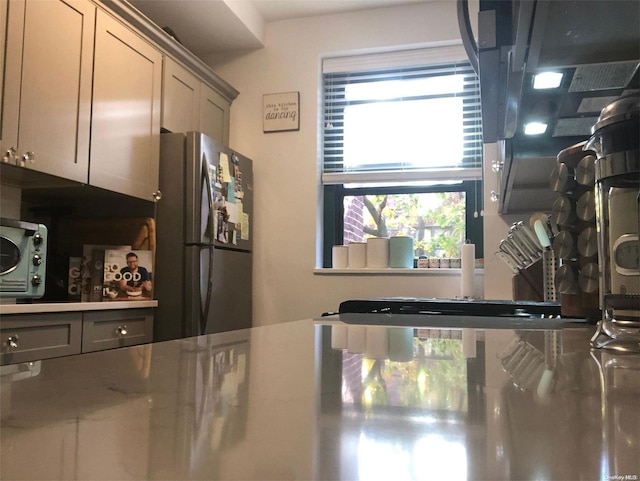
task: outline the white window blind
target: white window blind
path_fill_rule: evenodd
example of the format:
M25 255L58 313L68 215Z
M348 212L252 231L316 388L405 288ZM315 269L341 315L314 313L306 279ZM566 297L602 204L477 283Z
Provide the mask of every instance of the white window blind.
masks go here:
M479 82L460 45L446 45L436 47L366 55L329 58L323 60L323 183L327 184L477 180L481 178L482 138Z

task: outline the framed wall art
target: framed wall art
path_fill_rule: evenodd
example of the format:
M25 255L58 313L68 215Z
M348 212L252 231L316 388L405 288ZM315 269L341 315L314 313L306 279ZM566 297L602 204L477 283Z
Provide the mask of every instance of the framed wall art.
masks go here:
M283 93L267 94L263 95L263 133L289 131L298 131L300 126L299 115L300 100L299 92L289 92Z

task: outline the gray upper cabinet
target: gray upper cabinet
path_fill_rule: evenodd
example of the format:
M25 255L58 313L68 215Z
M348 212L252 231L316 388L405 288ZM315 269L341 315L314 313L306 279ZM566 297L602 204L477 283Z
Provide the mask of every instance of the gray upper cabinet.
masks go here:
M23 188L37 188L44 183L63 185L80 183L151 201L155 200L158 192L159 152L161 127L172 132L200 131L228 145L230 106L238 92L203 63L125 1L102 0L0 0L0 25L8 27L0 29L0 125L1 169ZM5 168L6 163L23 168ZM29 171L41 172L49 176L35 175Z
M100 9L97 13L94 67L93 108L91 140L91 161L89 171L89 184L105 189L152 201L154 193L158 190L162 60L162 53L124 25Z
M229 136L230 110L231 102L218 92L197 77L170 57L166 56L164 60L163 81L163 98L162 128L168 131L175 132L200 131L228 146Z
M95 5L85 0L54 0L43 2L12 0L3 4L8 19L7 28L2 124L2 152L5 160L28 168L68 179L86 183L88 173L92 75Z
M225 145L229 145L230 102L212 88L204 84L201 89L200 110L200 131L206 134L212 138L221 142Z
M2 125L2 115L3 95L5 62L6 28L4 28L0 33L0 140L2 137L1 127ZM6 26L8 4L8 0L0 0L0 25ZM0 147L1 145L1 139L0 141Z
M163 79L162 110L162 128L170 132L176 132L199 131L200 80L170 57L164 57Z

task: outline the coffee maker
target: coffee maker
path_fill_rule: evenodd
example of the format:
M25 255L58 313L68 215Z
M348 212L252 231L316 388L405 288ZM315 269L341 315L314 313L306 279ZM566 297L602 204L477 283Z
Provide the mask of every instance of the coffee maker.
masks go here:
M599 322L597 331L591 341L592 347L625 352L640 352L640 143L640 92L635 91L612 102L603 109L597 122L593 128L593 134L585 146L596 152L595 170L596 192L596 215L599 268L600 307L602 311L602 318Z

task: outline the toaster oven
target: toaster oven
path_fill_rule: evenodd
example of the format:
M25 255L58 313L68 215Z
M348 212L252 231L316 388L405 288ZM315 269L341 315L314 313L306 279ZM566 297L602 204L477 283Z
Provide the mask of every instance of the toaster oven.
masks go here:
M45 225L10 219L0 218L0 298L41 298L45 292L45 281L47 253L47 229Z

